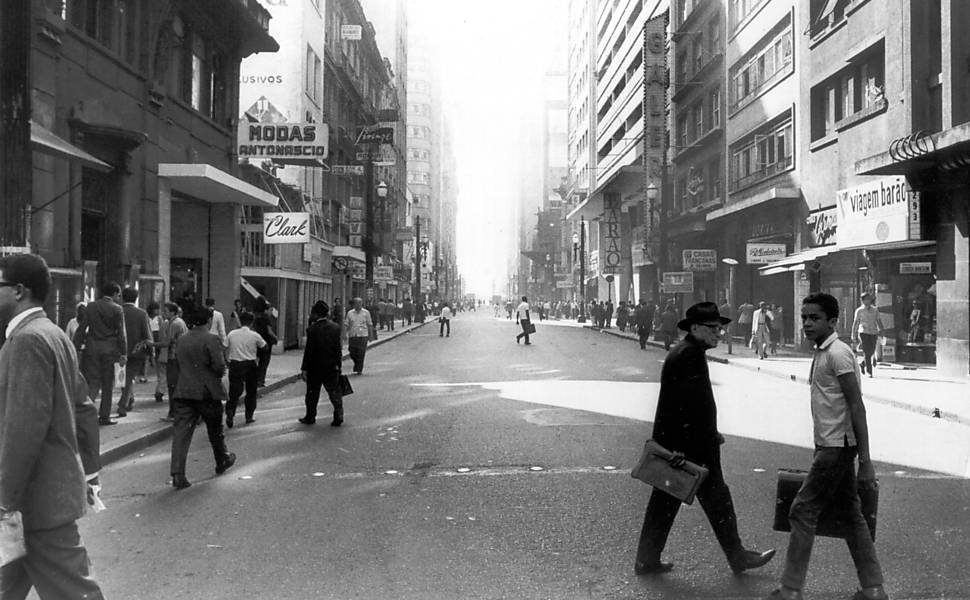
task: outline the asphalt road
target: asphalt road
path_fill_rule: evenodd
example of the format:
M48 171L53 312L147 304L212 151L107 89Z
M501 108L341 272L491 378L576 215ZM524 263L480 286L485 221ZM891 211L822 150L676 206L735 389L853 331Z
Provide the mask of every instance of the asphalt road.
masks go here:
M532 346L514 344L515 325L488 313L461 313L452 323L452 337L440 338L433 323L369 352L364 375L351 379L357 392L346 399L345 425L338 429L328 427L329 405L324 401L315 427L301 426L303 384L294 384L262 399L256 423L228 431L228 443L240 460L226 475L216 476L204 431L195 436L187 474L194 486L177 492L168 485L169 444L161 444L110 466L103 473L107 511L85 517L80 529L108 598L332 598L336 599L587 598L761 598L777 586L782 556L759 571L732 576L698 505L683 508L671 534L665 558L677 565L668 575L640 579L633 574L634 550L650 488L628 476L644 440L648 437L663 353L587 330L541 323ZM873 435L900 464L878 463L881 499L877 545L892 598L970 598L970 482L918 468L945 449L946 435L929 432L910 414L871 409ZM787 535L771 531L776 469L809 465L807 388L746 371L712 364L722 428L729 436L723 451L725 474L734 494L743 538L750 547L786 549ZM844 541L820 538L816 545L805 596L820 599L849 598L858 585Z

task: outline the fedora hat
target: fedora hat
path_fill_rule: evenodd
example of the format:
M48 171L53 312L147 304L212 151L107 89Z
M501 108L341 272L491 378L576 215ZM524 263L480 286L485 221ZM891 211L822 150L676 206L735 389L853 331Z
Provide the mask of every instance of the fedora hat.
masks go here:
M723 325L730 323L731 319L720 315L717 305L712 302L700 302L688 308L686 312L686 317L678 322L678 328L684 331L690 331L690 325L697 323L705 323L717 320Z

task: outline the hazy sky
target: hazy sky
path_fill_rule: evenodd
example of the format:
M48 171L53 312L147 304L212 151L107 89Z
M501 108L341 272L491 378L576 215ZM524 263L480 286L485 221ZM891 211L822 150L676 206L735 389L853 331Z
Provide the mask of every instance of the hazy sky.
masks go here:
M411 34L430 28L442 81L445 109L452 126L459 188L457 226L459 268L464 278L466 290L487 298L492 292L493 280L497 293L503 293L508 276L506 266L512 249L496 243L496 239L506 239L515 210L512 204L518 187L516 167L523 160L541 160L537 149L516 148L517 129L526 116L536 112L542 101L542 77L551 63L556 44L565 45L565 22L566 0L410 0Z

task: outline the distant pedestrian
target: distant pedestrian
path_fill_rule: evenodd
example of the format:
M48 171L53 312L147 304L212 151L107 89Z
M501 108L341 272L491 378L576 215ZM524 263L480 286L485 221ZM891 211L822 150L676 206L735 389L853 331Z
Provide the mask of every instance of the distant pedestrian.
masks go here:
M809 377L815 448L811 467L790 508L789 515L791 530L781 586L770 595L770 599L801 600L819 516L830 505L838 506L851 522L850 536L845 539L862 589L853 596L854 600L889 600L883 586L884 580L871 534L860 507L858 486L875 486L875 472L871 459L866 411L861 394L861 372L852 349L838 338L837 328L839 313L838 301L832 295L817 293L804 298L801 311L802 327L806 338L814 342L815 352Z
M626 301L620 301L616 311L616 323L618 328L621 332L625 332L629 318L629 308L627 305Z
M330 308L330 320L342 326L345 310L340 297L335 297L332 305Z
M406 326L405 325L405 320L407 325L411 325L414 317L414 304L409 297L404 300L402 308L402 327Z
M756 306L747 300L738 307L737 331L745 336L744 343L746 345L750 345L751 341L751 325L753 316Z
M447 337L450 337L450 321L452 317L452 312L448 303L445 303L442 308L439 318L439 337L444 336L447 329Z
M611 324L614 313L614 303L610 300L606 302L605 311L604 328L611 328Z
M388 297L385 301L384 309L382 314L387 331L394 331L395 311L396 306L393 300Z
M329 308L324 301L317 301L312 310L313 321L307 331L307 340L301 365L301 375L306 383L306 392L305 399L306 415L298 420L302 424L311 425L315 423L321 387L325 388L333 408L333 415L331 426L338 427L342 425L344 416L340 378L342 371L341 327L328 318Z
M370 337L370 333L374 326L370 312L363 308L363 300L357 296L353 301L353 309L345 315L344 324L344 335L348 341L348 351L353 362L353 372L357 375L362 375L367 347Z
M783 307L779 304L775 304L770 307L773 317L770 324L770 332L771 336L770 353L773 355L777 354L778 345L783 342Z
M878 310L874 305L874 296L869 292L864 292L861 296L862 305L855 310L854 317L850 334L853 342L859 344L861 339L861 347L865 356L862 366L863 372L868 371L869 376L873 378L874 355L878 340L878 336L882 334L884 328Z
M665 350L669 350L672 344L676 341L678 336L677 332L678 314L672 304L667 304L660 318L660 327L663 338Z
M639 343L641 350L645 349L650 336L654 317L655 306L652 301L649 302L645 299L641 299L639 306L635 309L634 320L636 326Z
M210 332L218 337L224 348L228 348L227 329L224 314L215 308L215 298L207 297L204 302L205 307L212 311L212 317L211 321Z
M767 359L767 351L770 345L771 339L771 329L774 316L771 312L767 303L761 300L758 310L754 312L752 316L751 333L751 346L756 354L762 360Z
M258 387L265 386L266 373L271 360L273 346L278 342L278 338L270 322L270 317L269 312L271 305L265 297L261 296L254 301L254 322L252 328L255 332L261 335L267 343L267 346L259 350L257 362L258 366Z
M236 462L236 455L227 449L223 431L223 402L226 396L221 380L226 370L222 345L219 339L209 332L211 314L208 309L200 307L194 309L188 316L188 323L192 328L179 340L175 357L179 365L179 374L174 403L175 420L171 456L172 485L177 489L184 489L191 485L186 476L186 461L193 434L200 417L206 426L209 440L215 459L215 473L222 474Z
M127 347L125 375L124 384L119 401L118 412L119 417L124 417L134 404L133 382L141 374L153 345L150 322L147 312L142 309L135 304L138 298L138 291L132 288L125 288L122 292L122 307L126 333Z
M229 316L227 324L227 334L232 331L241 327L240 317L241 313L245 310L240 299L234 299L233 309Z
M530 306L526 296L522 296L521 301L516 310L516 316L517 322L521 327L523 331L516 336L517 345L524 336L525 339L525 345L530 345L530 331L532 324L530 314Z
M239 316L241 326L228 334L228 348L227 352L229 388L225 410L227 427L232 429L239 398L245 389L245 421L248 425L254 421L254 412L257 406L258 394L258 362L259 350L266 347L267 343L263 337L251 329L254 321L254 314L242 311Z
M75 316L70 319L65 327L65 331L69 339L73 340L83 318L85 307L85 302L80 302L76 304L75 312Z
M709 350L717 347L729 319L720 316L716 305L712 302L702 302L689 307L685 318L675 325L688 333L667 356L662 368L660 389L653 429L653 440L674 453L671 464L677 466L688 460L708 468L709 474L697 490L697 497L703 509L732 570L736 573L763 566L776 554L773 549L761 552L746 549L741 542L731 492L723 477L720 447L725 441L717 426L717 410L705 354ZM674 564L660 561L669 533L681 505L681 501L656 487L652 492L646 511L636 556L635 571L638 575L663 573L671 570Z
M42 258L35 254L16 254L0 258L0 322L6 325L0 336L6 340L0 348L0 498L0 515L20 512L26 555L0 568L0 597L24 599L33 587L41 599L85 598L95 600L104 598L93 576L89 557L80 537L76 521L85 514L89 485L96 485L99 434L93 408L84 397L84 384L73 343L43 312L51 285L50 271Z
M514 311L513 304L510 300L505 303L505 308L507 315L507 319L511 321Z
M86 329L84 336L85 349L82 358L84 374L93 397L97 397L97 391L101 394L99 413L99 425L115 425L110 417L115 376L115 363L125 366L128 350L123 309L120 305L121 295L121 287L115 282L108 282L102 288L102 296L97 300L89 304L85 311Z
M175 302L166 302L163 310L166 320L162 327L157 347L159 352L158 359L161 366L159 370L159 383L163 385L163 390L168 394L169 402L168 414L163 420L174 421L175 408L174 403L174 396L179 376L179 364L175 358L175 354L179 341L188 331L188 327L180 315L182 310ZM156 401L159 397L159 390L156 386Z

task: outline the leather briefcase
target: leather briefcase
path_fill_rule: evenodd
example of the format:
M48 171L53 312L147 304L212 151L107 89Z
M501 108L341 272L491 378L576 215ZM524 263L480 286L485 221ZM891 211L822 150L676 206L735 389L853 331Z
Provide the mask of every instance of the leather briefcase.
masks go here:
M792 504L807 475L807 470L779 469L773 530L787 532L791 530L788 514ZM851 531L851 518L848 514L848 507L833 503L823 510L819 517L816 529L816 535L826 537L847 538ZM858 485L858 491L862 512L868 526L871 537L875 542L876 523L878 504L878 481L871 485Z
M639 479L655 488L663 491L687 504L692 504L698 489L708 474L708 469L688 461L681 467L672 467L669 460L674 454L651 439L646 442L638 463L631 473L632 477Z

